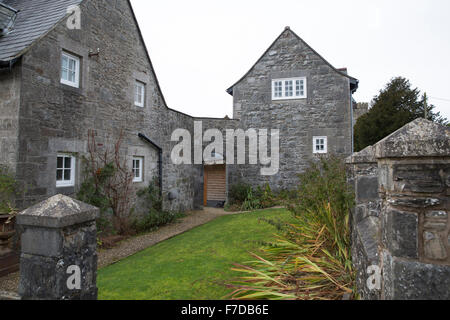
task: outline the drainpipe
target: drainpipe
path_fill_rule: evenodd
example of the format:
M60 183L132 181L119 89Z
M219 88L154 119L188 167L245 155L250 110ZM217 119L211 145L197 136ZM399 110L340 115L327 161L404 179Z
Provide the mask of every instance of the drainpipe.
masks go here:
M350 88L349 92L350 98L350 102L351 126L351 149L352 155L354 152L354 121L353 102L353 95L357 90L359 85L359 81L355 79L354 80L350 80Z
M158 161L159 181L159 187L160 195L162 198L162 173L163 175L162 168L162 162L163 150L160 146L155 143L150 139L143 134L139 133L138 136L142 139L148 143L155 149L158 151Z
M351 152L353 155L354 151L354 118L353 105L353 101L352 92L350 89L350 100L351 118Z

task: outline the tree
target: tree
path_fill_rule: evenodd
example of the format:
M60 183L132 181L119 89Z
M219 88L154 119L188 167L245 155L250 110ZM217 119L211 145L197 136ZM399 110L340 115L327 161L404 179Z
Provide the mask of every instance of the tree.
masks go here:
M447 124L447 119L443 118L439 112L433 112L436 106L428 104L426 94L421 95L419 88L412 89L410 83L407 79L400 77L396 77L389 82L372 101L372 107L369 112L359 118L354 127L355 150L359 151L379 141L415 119L425 117L429 120L442 124Z
M84 157L85 171L85 176L84 181L77 195L78 199L89 204L96 206L100 209L100 213L103 214L110 211L112 215L112 220L115 231L122 235L130 233L131 215L135 192L133 185L133 179L134 175L131 169L127 165L127 160L121 153L121 146L124 136L122 129L117 140L112 146L104 146L96 142L94 130L89 130L88 135L88 156Z

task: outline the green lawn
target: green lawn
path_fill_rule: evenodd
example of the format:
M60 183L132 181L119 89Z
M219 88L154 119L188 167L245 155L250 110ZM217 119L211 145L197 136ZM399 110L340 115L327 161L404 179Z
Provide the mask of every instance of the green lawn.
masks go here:
M278 217L284 221L289 220L291 215L285 210L281 209L272 209L258 212L226 216L221 217L211 222L149 248L117 263L99 270L97 280L99 291L99 299L114 300L130 299L135 300L173 300L190 299L194 300L221 299L231 291L222 284L237 275L231 269L233 262L244 263L253 259L247 252L256 250L261 246L254 241L271 239L276 232L276 228L264 222L257 221L260 217L271 218Z

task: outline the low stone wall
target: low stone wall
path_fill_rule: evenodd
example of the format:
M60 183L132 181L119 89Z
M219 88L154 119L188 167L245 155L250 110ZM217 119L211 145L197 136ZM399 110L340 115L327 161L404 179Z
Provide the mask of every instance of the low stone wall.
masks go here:
M357 272L357 289L362 299L450 299L450 221L449 217L450 173L450 129L419 118L402 128L373 146L353 155L347 159L350 181L354 182L356 197L356 206L352 213L353 234L353 254L354 266Z

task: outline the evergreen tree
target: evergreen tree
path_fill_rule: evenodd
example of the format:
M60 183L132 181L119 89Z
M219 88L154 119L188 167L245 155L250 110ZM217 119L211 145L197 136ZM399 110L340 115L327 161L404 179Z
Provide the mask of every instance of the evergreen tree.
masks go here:
M367 114L360 117L356 123L354 128L355 150L360 151L365 148L376 143L387 136L415 119L427 117L427 119L441 124L446 124L447 120L441 116L439 112L433 112L435 106L427 104L426 94L422 95L417 88L412 89L410 83L407 79L400 77L392 79L380 93L372 100L372 107Z

